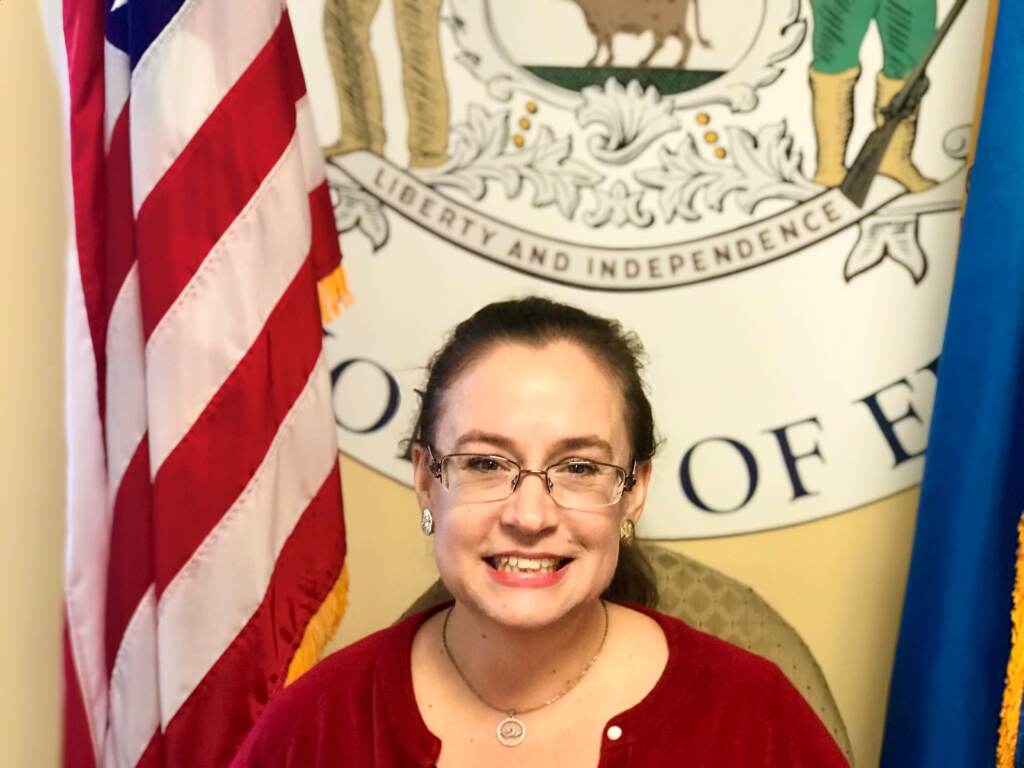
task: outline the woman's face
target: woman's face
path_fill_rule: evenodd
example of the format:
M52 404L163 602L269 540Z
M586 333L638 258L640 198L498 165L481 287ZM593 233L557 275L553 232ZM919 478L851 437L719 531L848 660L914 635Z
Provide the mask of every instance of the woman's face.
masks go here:
M612 506L587 509L562 508L554 502L540 476L524 475L515 491L507 500L462 504L430 474L427 449L417 446L413 452L415 483L420 504L431 509L435 521L434 554L442 580L460 604L505 626L524 628L545 627L599 596L612 579L618 557L620 524L625 516L637 520L642 509L650 474L649 462L637 466L637 484ZM457 377L443 397L433 448L436 459L452 453L478 453L507 457L527 469L542 469L567 459L594 460L630 469L632 454L620 388L585 350L573 342L561 341L538 347L515 344L497 344ZM566 563L551 574L551 559ZM504 558L517 558L515 567Z

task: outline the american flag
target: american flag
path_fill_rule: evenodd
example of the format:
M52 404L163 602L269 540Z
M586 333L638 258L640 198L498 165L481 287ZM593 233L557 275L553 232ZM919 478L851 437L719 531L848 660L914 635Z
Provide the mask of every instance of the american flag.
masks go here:
M331 394L322 355L321 305L327 314L342 289L337 235L288 13L279 0L63 0L73 212L68 265L67 320L68 529L65 586L65 766L225 766L270 697L316 653L343 607L345 542Z

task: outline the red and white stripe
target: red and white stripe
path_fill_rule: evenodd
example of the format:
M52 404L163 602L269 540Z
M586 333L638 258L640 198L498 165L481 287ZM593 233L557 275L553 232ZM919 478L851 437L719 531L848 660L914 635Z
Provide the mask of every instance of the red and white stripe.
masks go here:
M105 40L103 2L64 0L73 210L68 266L67 324L68 526L65 602L65 766L225 766L267 700L280 687L306 624L337 579L345 551L335 436L328 377L323 363L316 282L337 267L339 256L323 169L287 12L277 0L186 0L130 72L128 55Z

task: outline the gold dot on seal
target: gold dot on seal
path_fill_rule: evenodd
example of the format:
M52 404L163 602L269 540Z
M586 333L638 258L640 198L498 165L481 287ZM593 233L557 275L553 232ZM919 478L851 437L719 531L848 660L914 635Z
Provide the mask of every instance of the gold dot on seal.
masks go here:
M696 114L696 122L701 125L706 125L710 122L710 118L708 114L704 112Z
M518 122L519 127L524 130L528 130L531 124L529 119L523 116Z
M707 143L712 144L717 142L719 138L717 132L713 131L708 131L704 134L704 138Z
M533 114L538 111L538 104L534 101L530 100L525 104L527 112Z
M721 147L717 147L714 152L714 154L717 158L722 159L726 158L727 153L725 149Z
M515 134L512 139L515 146L520 147L524 145L525 141L524 137L519 134Z

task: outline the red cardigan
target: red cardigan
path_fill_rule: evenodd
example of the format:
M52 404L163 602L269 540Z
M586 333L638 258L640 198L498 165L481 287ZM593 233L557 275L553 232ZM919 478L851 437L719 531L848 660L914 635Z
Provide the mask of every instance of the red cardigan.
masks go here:
M668 662L659 682L641 702L610 720L603 731L599 768L705 766L717 768L772 766L783 768L847 766L847 761L815 714L774 664L655 611L631 605L654 618L665 632L669 650ZM278 696L261 717L232 764L233 768L431 768L441 752L441 741L428 730L415 704L410 663L413 636L425 619L444 605L374 634L330 656ZM609 739L608 730L613 725L621 729L618 740Z

